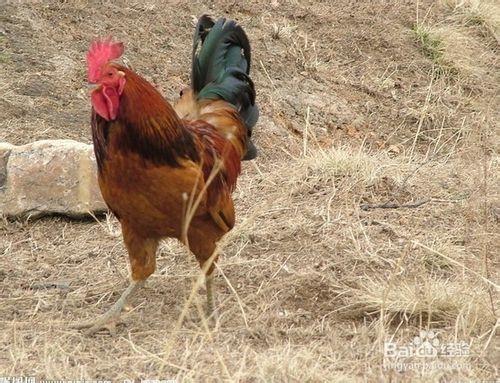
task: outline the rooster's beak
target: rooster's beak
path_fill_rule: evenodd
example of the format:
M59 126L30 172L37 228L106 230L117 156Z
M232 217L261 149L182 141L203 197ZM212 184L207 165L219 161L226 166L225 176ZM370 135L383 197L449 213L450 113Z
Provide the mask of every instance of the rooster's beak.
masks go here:
M87 85L87 89L88 88L90 93L91 93L96 90L98 90L101 86L100 84L90 83L90 81Z

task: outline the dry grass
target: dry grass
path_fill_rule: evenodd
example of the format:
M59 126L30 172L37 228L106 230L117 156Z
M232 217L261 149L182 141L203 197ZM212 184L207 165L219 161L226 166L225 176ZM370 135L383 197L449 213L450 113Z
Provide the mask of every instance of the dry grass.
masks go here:
M456 69L452 66L452 63L444 58L445 52L444 45L442 40L433 29L427 26L416 24L412 30L418 43L419 43L422 48L423 53L437 66L439 74L447 74L451 75L456 73Z
M467 26L479 27L484 34L490 36L498 43L500 43L500 7L497 2L488 0L443 0L444 4L451 8L462 23Z
M469 0L459 1L442 0L452 11L448 18L438 23L428 21L426 18L417 22L412 29L415 38L425 55L434 63L436 73L457 80L463 84L496 82L500 81L497 55L498 51L500 23L500 7L496 3L483 0ZM482 27L483 34L478 35L474 33L474 27ZM490 42L488 37L494 38Z
M442 341L464 340L473 344L474 359L469 360L473 370L441 375L445 377L488 377L495 373L483 350L491 345L490 333L496 324L488 296L489 282L484 281L479 244L466 238L485 236L470 209L474 196L455 203L450 195L474 190L475 185L458 159L436 166L432 174L424 172L415 180L405 180L410 167L405 157L391 158L386 154L342 147L325 150L312 149L307 157L290 158L274 169L243 178L237 195L241 213L239 226L225 239L218 281L221 317L216 329L206 332L195 304L188 307L188 317L177 331L174 325L190 292L191 281L197 274L195 263L176 242L166 241L160 249L158 273L150 279L149 286L135 301L136 307L126 318L127 325L116 339L101 336L89 339L67 329L68 322L98 314L108 306L122 290L126 276L126 258L117 237L118 223L112 219L96 224L70 222L59 218L31 223L4 223L9 240L4 254L17 259L15 267L5 257L1 267L9 272L10 296L1 300L7 327L2 339L9 347L7 373L16 375L28 370L39 376L112 376L117 378L155 376L162 367L164 376L195 380L219 376L234 381L287 381L346 381L359 374L356 365L372 367L365 377L392 374L382 369L381 355L384 339L393 336L404 344L422 328L439 329ZM403 202L423 197L450 198L450 202L432 202L417 209L361 211L360 202L377 202L393 199ZM446 191L438 184L458 171L464 177ZM68 287L40 289L34 283L61 280ZM33 360L29 353L43 345L48 349ZM61 235L49 239L46 234L60 231ZM491 260L490 270L495 270L499 260ZM495 247L495 236L490 233L489 245ZM496 271L488 280L497 280Z
M423 1L427 16L416 23L414 5L388 6L386 2L340 2L327 8L322 2L284 2L236 4L219 0L212 13L228 12L242 22L252 39L255 62L253 69L263 116L255 134L262 154L256 162L246 164L235 194L239 223L222 244L217 282L220 318L215 328L207 329L200 309L205 296L192 289L200 275L195 261L176 241L164 241L159 248L157 271L134 301L115 338L102 334L89 339L67 325L102 313L118 298L127 283L127 259L117 220L110 215L101 220L73 221L58 216L35 221L1 221L0 247L0 376L32 375L39 378L176 379L180 381L305 382L368 381L448 381L493 380L498 377L498 345L494 344L498 321L500 171L495 110L486 100L493 100L499 85L490 80L498 74L489 39L456 19L466 7L465 2L441 9ZM7 79L0 103L7 116L2 122L1 138L16 143L44 137L87 139L87 101L83 92L82 56L94 26L100 33L110 29L130 41L126 60L172 98L187 79L191 17L205 9L199 4L180 5L175 15L155 2L104 7L115 19L113 27L81 1L71 4L11 5L3 12L9 31L2 39L2 74ZM465 341L472 355L458 359L465 364L461 368L402 371L384 367L384 342L391 340L407 346L423 328L438 331L441 344ZM458 71L451 76L435 76L436 61L419 46L435 46L423 33L439 38L439 58ZM45 48L39 52L45 62L33 61L31 71L43 74L39 78L23 70L34 56L32 43ZM390 202L401 205L427 200L417 208L362 208ZM55 84L50 93L33 85L46 79ZM57 17L61 20L57 30L40 32ZM407 26L420 26L418 45ZM39 33L27 39L22 28ZM72 118L64 119L64 111L76 111ZM79 36L82 41L64 40L69 35ZM446 365L451 359L435 358ZM413 356L405 362L422 361Z

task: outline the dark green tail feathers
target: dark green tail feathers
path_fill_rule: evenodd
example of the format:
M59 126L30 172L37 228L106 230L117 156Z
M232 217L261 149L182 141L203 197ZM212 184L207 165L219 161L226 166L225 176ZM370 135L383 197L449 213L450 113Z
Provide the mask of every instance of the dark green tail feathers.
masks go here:
M246 126L248 135L247 146L247 155L242 159L247 160L254 159L258 153L251 139L252 130L259 117L259 111L255 101L256 96L253 82L249 76L251 56L250 44L244 30L234 21L221 18L214 22L208 15L204 15L199 18L194 35L192 65L191 86L199 99L222 99L236 106Z

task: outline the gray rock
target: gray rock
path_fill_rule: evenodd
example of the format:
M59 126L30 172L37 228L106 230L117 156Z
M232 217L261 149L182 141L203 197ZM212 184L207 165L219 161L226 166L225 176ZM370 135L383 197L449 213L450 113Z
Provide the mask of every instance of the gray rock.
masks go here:
M85 144L70 140L43 140L20 146L15 146L0 142L0 214L10 217L36 217L53 214L60 214L72 217L81 217L106 211L106 206L101 196L97 181L97 175L96 164L92 145Z
M4 190L6 184L7 176L7 164L9 156L11 151L14 146L10 144L6 143L0 143L0 192Z

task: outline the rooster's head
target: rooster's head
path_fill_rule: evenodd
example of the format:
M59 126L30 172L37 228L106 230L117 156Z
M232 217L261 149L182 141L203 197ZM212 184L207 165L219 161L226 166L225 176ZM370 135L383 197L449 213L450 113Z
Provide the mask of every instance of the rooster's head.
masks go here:
M124 48L122 43L112 42L111 38L107 38L109 39L94 41L91 45L86 57L87 61L88 80L91 84L96 85L95 89L91 92L91 102L97 114L108 121L116 119L119 108L119 100L125 86L126 81L124 72L118 69L112 61L118 58L123 54Z

